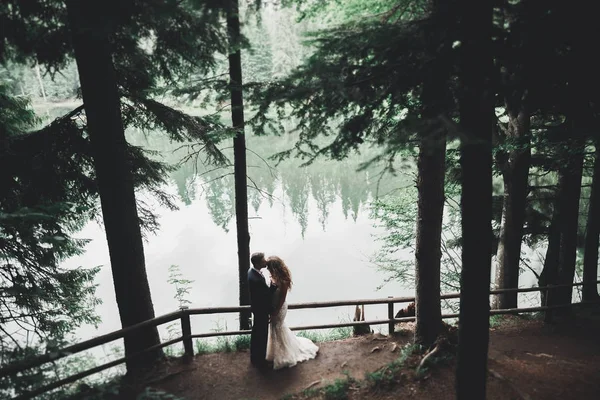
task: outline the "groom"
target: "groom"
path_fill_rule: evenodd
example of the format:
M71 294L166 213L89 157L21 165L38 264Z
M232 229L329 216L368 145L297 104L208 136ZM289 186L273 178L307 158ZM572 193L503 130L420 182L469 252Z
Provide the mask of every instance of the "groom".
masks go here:
M250 296L251 310L253 314L253 319L250 350L251 356L251 362L255 367L264 368L268 366L266 359L266 353L268 334L269 316L273 308L272 303L272 296L277 287L268 282L263 274L262 270L267 264L264 254L260 252L251 254L251 261L252 265L248 272L248 277Z

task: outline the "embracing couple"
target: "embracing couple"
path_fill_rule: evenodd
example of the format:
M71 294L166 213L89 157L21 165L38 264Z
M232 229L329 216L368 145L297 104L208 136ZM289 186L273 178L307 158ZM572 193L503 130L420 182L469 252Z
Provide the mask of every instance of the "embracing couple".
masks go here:
M251 310L253 314L253 320L250 351L252 364L259 368L269 368L278 369L294 366L299 362L315 358L319 349L313 342L308 339L296 336L288 327L285 322L287 311L286 295L293 285L290 271L281 258L273 256L266 259L263 253L254 253L251 257L252 265L248 272L248 278L250 293ZM264 267L270 272L270 278L264 275Z

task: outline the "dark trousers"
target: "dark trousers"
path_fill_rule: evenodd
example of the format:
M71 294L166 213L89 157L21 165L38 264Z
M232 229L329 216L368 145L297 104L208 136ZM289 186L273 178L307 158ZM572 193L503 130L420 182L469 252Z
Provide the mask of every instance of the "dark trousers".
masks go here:
M268 314L264 314L253 314L253 323L251 335L251 342L250 346L251 360L252 364L259 366L266 364L266 354L268 334Z

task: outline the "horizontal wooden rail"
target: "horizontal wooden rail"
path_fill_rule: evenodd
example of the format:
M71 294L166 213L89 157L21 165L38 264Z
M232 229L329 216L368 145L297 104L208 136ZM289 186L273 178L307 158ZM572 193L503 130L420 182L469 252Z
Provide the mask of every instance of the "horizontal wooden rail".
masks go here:
M529 292L533 292L552 289L570 287L582 286L585 284L582 282L579 282L571 284L551 285L541 287L519 288L498 289L490 290L490 295L514 292L522 293ZM595 284L600 284L600 280L595 282Z
M142 351L101 365L65 378L23 394L17 397L13 398L13 400L22 400L29 399L57 388L64 385L68 384L91 375L121 364L136 358L150 351L168 346L180 342L183 338L179 336L178 338L150 347Z
M56 352L52 352L27 360L8 365L0 368L0 375L14 374L40 365L44 363L52 361L122 338L127 334L146 327L155 326L181 318L183 312L179 310L135 325L69 346ZM319 302L314 302L291 304L287 307L291 310L298 309L322 308L343 306L406 303L416 301L414 296L406 297L392 297L376 299L367 299ZM196 308L184 310L190 315L199 315L229 313L234 313L250 309L250 306L234 306L230 307ZM511 292L531 292L551 289L552 288L581 286L584 282L580 282L570 285L558 285L542 287L503 289L490 290L490 295ZM441 294L441 299L451 299L460 297L460 293ZM207 333L202 336L193 335L192 337L208 337L219 336L218 334ZM224 336L222 331L220 335Z
M499 289L493 289L489 291L489 295L494 295L506 293L516 292L520 293L535 292L559 288L571 287L582 286L584 282L580 282L570 285L565 285L567 284L559 285L550 285L542 287L519 288ZM460 298L460 292L453 292L455 293L442 294L440 297L442 300L449 299ZM595 283L600 285L600 280ZM413 297L411 303L415 298Z
M414 321L416 317L402 317L404 318L399 318L376 320L364 321L348 322L333 324L312 325L293 327L289 328L293 331L324 329L368 325L377 325L386 324L390 322L407 322ZM234 336L250 334L252 330L239 330L237 331L215 332L199 334L194 334L189 337L193 338L204 338L222 336Z
M369 325L379 325L391 323L399 323L415 321L416 317L411 315L411 317L393 318L364 321L355 321L331 324L309 325L293 327L289 328L293 331L313 330L360 326ZM585 302L562 305L535 307L506 309L494 310L490 310L490 315L507 314L515 314L531 312L544 311L552 309L566 308L583 305L592 304L600 304L600 301ZM237 336L250 334L252 330L238 330L236 331L212 332L208 333L196 334L191 335L190 338L205 338L223 336ZM443 314L441 319L459 318L459 313L453 313L451 314Z
M147 327L152 327L178 319L181 315L181 311L176 311L126 328L103 335L66 347L55 352L51 352L37 357L8 365L0 368L0 376L14 374L43 364L51 361L55 361L61 358L105 344L112 341L120 339L132 332Z
M193 308L188 309L187 312L191 315L205 315L227 313L236 313L245 310L250 310L250 305L245 305L243 306L217 307Z
M289 310L300 309L307 309L324 308L344 306L363 305L370 305L394 303L400 303L411 302L415 300L414 296L409 297L393 297L374 299L343 300L339 301L312 302L289 304L288 307ZM237 313L244 310L249 310L250 306L244 306L217 307L205 308L192 308L186 311L191 315L203 315L212 314L233 313Z
M318 302L303 303L291 304L287 308L291 310L298 309L307 309L320 308L344 306L366 305L370 305L394 303L402 303L411 302L415 300L414 295L409 297L391 297L376 299L366 299L338 301Z
M344 300L336 301L313 302L289 304L288 307L289 310L301 309L310 309L360 305L368 305L406 303L415 302L415 296L407 296L405 297L393 297L373 299ZM220 314L223 313L236 313L245 310L249 310L251 306L232 306L228 307L194 308L187 310L190 315ZM580 286L584 284L580 282L572 285L553 285L542 287L499 289L490 290L490 295L514 292L524 293L529 292L536 292L544 290L566 287ZM443 300L448 299L460 298L460 292L443 294L439 297ZM595 283L600 285L600 280Z
M52 352L30 359L8 365L0 368L0 375L12 375L73 354L122 338L131 333L144 328L156 326L179 319L187 319L191 315L202 315L239 312L243 310L248 310L251 306L236 306L232 307L223 307L184 309L174 312L113 332ZM189 350L189 341L193 338L203 338L219 336L231 336L248 334L252 331L240 330L241 331L215 332L190 335L185 334L178 338L153 346L138 353L124 357L82 372L27 393L15 398L20 399L30 398L128 361L152 350L165 347L183 341L187 341ZM288 309L309 309L344 306L407 303L415 301L414 295L407 297L392 297L376 299L367 299L289 304ZM402 318L390 318L378 320L292 327L293 331L306 330L325 329L366 325L392 324L403 322L414 321L416 317L406 317ZM490 310L490 315L505 314L515 314L527 312L544 311L587 304L596 304L600 303L596 301L551 306ZM525 293L567 287L581 286L584 282L579 282L571 285L551 285L543 287L503 289L490 290L490 295L512 292ZM451 299L460 297L460 293L449 293L441 295L441 299ZM458 318L459 314L443 314L442 318ZM594 283L599 284L600 280Z

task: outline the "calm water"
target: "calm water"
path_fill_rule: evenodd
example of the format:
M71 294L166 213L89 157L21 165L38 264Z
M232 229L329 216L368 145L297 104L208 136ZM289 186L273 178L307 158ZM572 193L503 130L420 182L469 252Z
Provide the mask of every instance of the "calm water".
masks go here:
M378 170L355 172L359 164L377 153L369 152L339 163L321 161L308 167L299 167L300 162L292 160L270 168L254 152L265 158L291 144L288 139L266 138L249 138L249 175L262 191L249 187L251 250L282 257L293 271L294 287L288 298L289 303L410 295L414 292L398 283L391 283L377 291L384 278L368 260L380 248L375 236L383 233L369 217L369 204L379 190L381 194L406 184L412 178L407 174L378 180ZM160 228L158 232L148 234L145 244L146 266L156 316L171 312L178 308L174 287L168 283L170 265L178 265L184 279L192 280L189 297L190 307L235 306L238 300L237 252L234 214L233 177L227 174L231 169L207 172L212 168L188 163L173 172L165 191L172 195L179 209L172 212L145 193L136 194L159 216ZM65 261L64 266L69 267L102 265L101 271L97 277L97 294L104 302L96 309L102 320L100 327L84 326L76 332L77 340L83 340L121 328L115 299L107 245L103 228L91 221L76 237L92 239L83 255ZM290 326L351 321L354 311L351 306L326 309L289 311L288 318ZM238 330L237 314L192 317L192 331L198 333L218 330ZM172 153L175 146L153 137L145 138L138 134L130 134L130 141L162 152L164 160L171 162L181 158L183 153ZM366 307L367 319L387 319L385 304ZM167 326L159 328L163 338L168 337Z
M275 201L272 206L264 202L255 214L261 219L250 219L251 251L260 251L281 256L293 271L294 287L289 296L289 302L319 301L406 295L411 293L391 283L378 293L376 289L383 277L373 269L368 258L378 247L371 236L378 233L368 216L367 210L361 209L356 221L343 215L340 198L333 201L324 231L318 219L318 208L313 198L308 199L307 228L303 239L300 226L287 204ZM238 297L237 254L234 218L228 223L228 233L212 221L205 199L201 197L186 205L181 202L179 211L159 209L161 228L158 234L149 236L145 246L147 272L156 314L160 315L177 309L178 305L174 297L175 289L167 283L169 265L178 265L184 277L193 281L189 299L192 307L229 306L236 305ZM93 239L84 255L68 260L65 265L103 265L97 280L97 294L105 302L97 309L103 321L98 329L82 329L80 334L83 339L120 328L109 263L108 249L102 228L91 222L78 236ZM350 307L326 310L304 311L290 311L289 320L292 325L332 322L348 318ZM221 319L211 315L212 323L194 325L194 332L209 330L226 321L230 329L236 329L237 323L233 317ZM385 317L385 306L373 307L373 313L367 311L369 318ZM274 193L283 191L280 187Z

